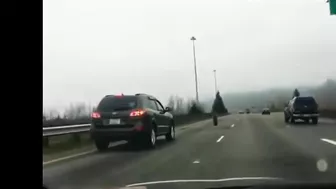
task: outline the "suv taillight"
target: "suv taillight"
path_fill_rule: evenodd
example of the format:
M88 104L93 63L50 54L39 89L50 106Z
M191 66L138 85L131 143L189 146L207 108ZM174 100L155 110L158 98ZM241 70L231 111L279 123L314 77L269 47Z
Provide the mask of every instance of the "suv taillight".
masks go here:
M96 112L94 112L91 114L91 118L97 119L102 117L101 116L100 113Z
M130 117L134 117L141 116L144 114L145 114L145 110L139 109L138 110L134 110L130 113Z

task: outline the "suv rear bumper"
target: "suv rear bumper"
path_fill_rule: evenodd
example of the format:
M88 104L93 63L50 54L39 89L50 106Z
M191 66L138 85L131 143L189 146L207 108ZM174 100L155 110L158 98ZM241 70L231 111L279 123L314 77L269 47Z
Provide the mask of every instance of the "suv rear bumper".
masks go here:
M319 117L319 114L315 113L311 114L293 114L293 117L296 118L301 119L310 118L314 118Z
M136 137L143 136L147 133L146 132L145 130L137 130L133 127L134 128L126 128L108 129L101 129L91 128L90 131L91 138L95 140L96 139L105 139L113 141L114 140L128 140Z

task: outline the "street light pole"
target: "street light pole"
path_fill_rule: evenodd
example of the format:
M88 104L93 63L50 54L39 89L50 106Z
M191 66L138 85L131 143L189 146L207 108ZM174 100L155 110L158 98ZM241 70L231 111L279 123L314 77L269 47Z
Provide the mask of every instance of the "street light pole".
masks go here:
M194 42L196 39L197 38L193 37L191 39L193 43L193 47L194 63L195 78L196 94L196 100L197 104L199 102L198 93L198 85L197 74L196 59L195 50L195 46Z
M217 84L216 71L217 70L213 70L214 74L215 88L215 95L218 91Z

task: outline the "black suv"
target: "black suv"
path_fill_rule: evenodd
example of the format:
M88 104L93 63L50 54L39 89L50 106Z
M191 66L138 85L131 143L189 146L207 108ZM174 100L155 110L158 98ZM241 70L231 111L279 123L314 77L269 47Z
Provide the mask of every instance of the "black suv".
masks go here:
M163 108L162 104L155 97L144 94L136 94L134 95L107 95L99 103L96 111L92 113L91 120L92 120L90 132L93 139L98 150L104 150L108 148L110 141L126 140L134 144L142 143L148 147L154 147L156 143L156 136L165 135L167 141L171 141L175 139L175 128L173 115L169 113L170 109L169 107Z
M284 110L284 117L286 124L289 120L291 123L295 123L295 120L299 119L303 120L307 123L309 123L310 118L312 120L313 124L317 124L319 115L318 109L318 105L313 97L294 97L293 99L289 101L288 105Z
M262 111L262 115L270 115L270 109L268 108L264 108Z

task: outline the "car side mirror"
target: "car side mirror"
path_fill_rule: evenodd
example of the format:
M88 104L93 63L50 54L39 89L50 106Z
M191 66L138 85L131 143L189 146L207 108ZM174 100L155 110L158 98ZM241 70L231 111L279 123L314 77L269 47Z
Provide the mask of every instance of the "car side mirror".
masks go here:
M172 109L170 107L166 107L165 110L165 112L170 112Z

